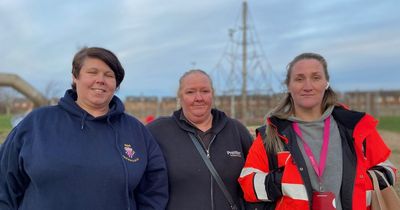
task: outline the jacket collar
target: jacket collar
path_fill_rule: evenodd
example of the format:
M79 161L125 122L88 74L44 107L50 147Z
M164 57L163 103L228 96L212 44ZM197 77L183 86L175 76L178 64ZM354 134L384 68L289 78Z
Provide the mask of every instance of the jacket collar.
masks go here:
M334 110L333 110L332 114L336 122L337 122L347 128L353 130L360 121L365 115L365 113L363 112L359 112L347 109L346 107L342 106L335 106Z
M212 126L211 129L214 134L218 134L225 126L227 123L227 117L225 113L216 109L211 109L211 113L213 116ZM196 127L189 122L186 118L183 113L182 108L174 112L172 116L180 128L188 132L190 132L195 133L196 129Z
M343 106L339 105L340 106L335 106L335 107L332 112L332 115L337 122L341 124L345 127L349 129L354 129L359 121L366 115L364 112L360 112L354 111L348 109ZM280 133L284 133L284 130L291 126L291 122L288 120L284 119L280 119L274 116L273 116L268 119L270 121L267 123L271 123L277 128Z

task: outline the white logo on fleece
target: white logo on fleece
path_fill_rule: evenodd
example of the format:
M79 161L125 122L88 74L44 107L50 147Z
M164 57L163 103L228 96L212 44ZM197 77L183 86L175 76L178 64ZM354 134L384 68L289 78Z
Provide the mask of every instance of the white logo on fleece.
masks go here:
M228 151L226 152L228 156L229 155L231 157L242 157L241 152L237 151Z

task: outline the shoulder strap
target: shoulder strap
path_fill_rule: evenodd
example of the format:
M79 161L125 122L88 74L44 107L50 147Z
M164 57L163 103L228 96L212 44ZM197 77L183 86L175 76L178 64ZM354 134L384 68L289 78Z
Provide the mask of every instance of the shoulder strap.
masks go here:
M222 191L226 199L227 199L232 210L238 210L238 208L234 202L231 196L221 178L211 162L207 156L204 150L198 141L198 140L192 133L188 132L188 134L190 137L192 141L202 158L204 162L208 168L219 187Z

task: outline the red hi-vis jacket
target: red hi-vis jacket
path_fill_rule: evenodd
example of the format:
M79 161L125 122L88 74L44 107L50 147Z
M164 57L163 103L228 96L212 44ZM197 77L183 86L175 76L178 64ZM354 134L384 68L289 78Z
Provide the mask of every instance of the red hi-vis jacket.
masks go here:
M312 203L312 189L305 162L296 141L296 135L291 125L290 121L273 117L268 119L268 123L277 129L279 136L285 147L284 151L278 152L276 156L267 154L264 144L265 132L265 126L261 127L247 157L245 165L238 180L244 192L244 199L250 202L258 202L263 201L267 203L271 209L288 210L292 209L299 210L309 210ZM333 117L337 123L342 140L343 162L343 173L342 184L340 193L342 209L363 210L370 209L372 186L372 182L367 174L367 170L378 170L383 172L391 184L394 184L396 169L387 160L390 154L390 150L385 144L376 129L377 121L371 116L367 114L348 110L342 107L335 107L332 113Z

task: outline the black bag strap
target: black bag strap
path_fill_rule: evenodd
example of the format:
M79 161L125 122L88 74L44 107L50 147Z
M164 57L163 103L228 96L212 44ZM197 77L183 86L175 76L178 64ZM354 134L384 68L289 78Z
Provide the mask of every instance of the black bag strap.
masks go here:
M198 151L204 162L208 168L219 187L222 191L226 199L227 199L232 210L238 210L238 208L236 204L234 202L231 196L221 178L211 162L207 156L203 148L200 144L198 140L192 133L188 132L189 135L193 143Z

